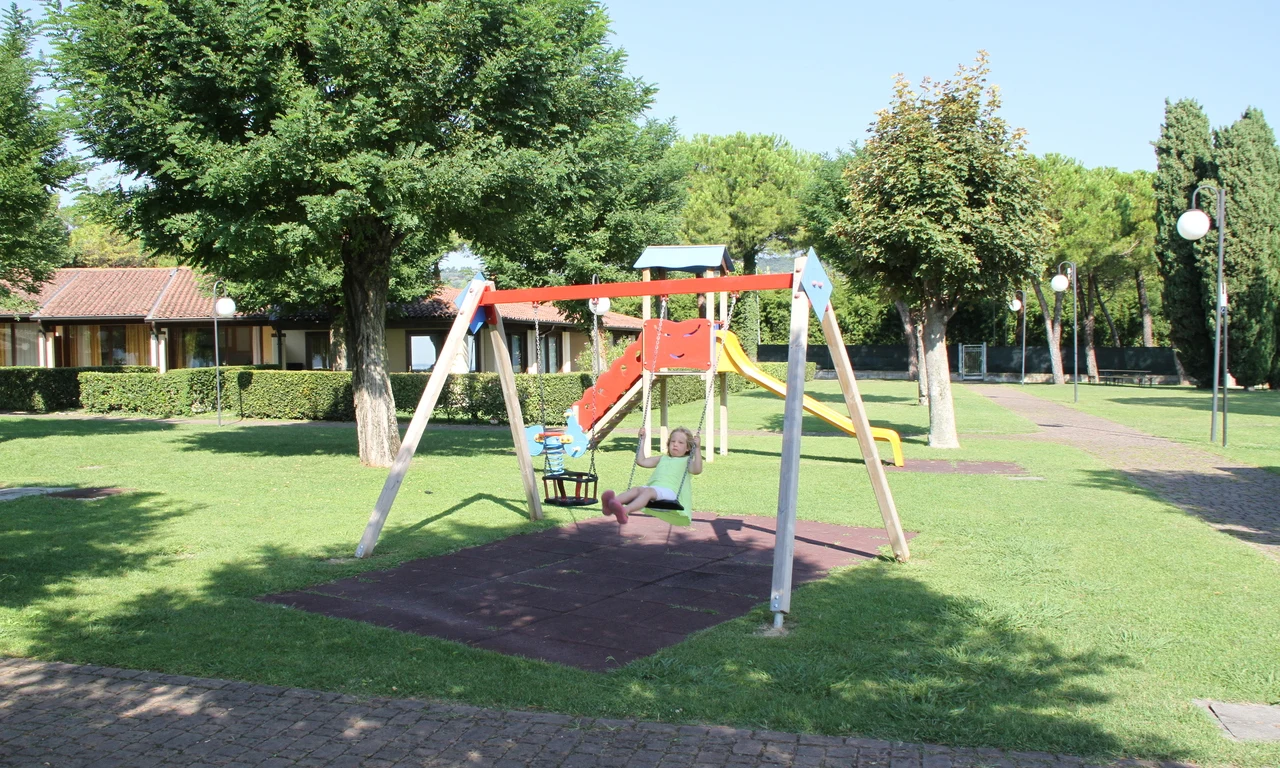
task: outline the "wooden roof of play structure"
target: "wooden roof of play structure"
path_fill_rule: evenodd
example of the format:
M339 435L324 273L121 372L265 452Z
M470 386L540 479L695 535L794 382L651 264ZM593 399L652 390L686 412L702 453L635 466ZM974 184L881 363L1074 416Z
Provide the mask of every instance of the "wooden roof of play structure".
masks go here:
M690 246L648 246L633 266L636 269L661 269L699 273L709 269L721 269L726 274L735 270L726 245L694 245Z

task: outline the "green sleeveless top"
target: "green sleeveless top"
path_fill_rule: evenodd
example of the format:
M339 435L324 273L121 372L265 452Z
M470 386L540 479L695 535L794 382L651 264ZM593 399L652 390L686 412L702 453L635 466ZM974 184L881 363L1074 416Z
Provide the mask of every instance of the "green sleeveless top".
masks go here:
M664 454L645 485L667 488L678 493L677 501L684 510L648 509L649 513L673 525L688 526L692 525L691 514L691 478L684 478L689 457L674 457Z

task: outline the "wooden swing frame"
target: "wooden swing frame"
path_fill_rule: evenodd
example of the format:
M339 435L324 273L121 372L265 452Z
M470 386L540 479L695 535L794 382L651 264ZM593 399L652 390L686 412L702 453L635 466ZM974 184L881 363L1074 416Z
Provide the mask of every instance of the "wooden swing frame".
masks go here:
M790 289L792 293L788 360L771 603L777 627L790 609L806 357L811 302L801 280L809 256L796 258L792 273L750 275L576 285L497 291L493 282L473 281L460 296L457 316L436 359L447 362L455 359L478 312L482 311L494 354L531 520L543 519L542 503L530 453L523 434L524 421L502 319L496 308L503 304L624 297ZM870 427L834 311L829 302L819 313L824 335L857 436L857 440L895 557L904 563L911 556ZM410 463L441 394L449 371L449 365L437 365L431 374L355 553L357 559L371 556Z

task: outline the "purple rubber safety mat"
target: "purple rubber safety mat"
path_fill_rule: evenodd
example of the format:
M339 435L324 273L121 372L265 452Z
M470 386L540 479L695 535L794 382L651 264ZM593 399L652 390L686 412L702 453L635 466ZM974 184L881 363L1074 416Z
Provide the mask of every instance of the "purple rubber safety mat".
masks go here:
M610 517L593 518L571 525L518 536L302 590L266 596L262 600L327 615L460 642L476 647L597 671L611 670L683 640L687 635L740 616L769 599L771 581L775 520L761 517L719 517L698 512L691 528L675 528L653 517L636 515L623 527ZM878 548L889 544L885 531L797 520L793 585L822 579L830 569L876 558Z

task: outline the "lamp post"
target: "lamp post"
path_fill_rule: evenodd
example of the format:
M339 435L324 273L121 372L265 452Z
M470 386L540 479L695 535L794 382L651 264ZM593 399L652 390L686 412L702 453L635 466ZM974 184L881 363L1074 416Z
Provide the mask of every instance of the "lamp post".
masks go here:
M1078 368L1078 300L1077 267L1073 262L1065 261L1058 265L1058 274L1051 279L1051 287L1055 292L1060 293L1070 285L1073 295L1073 392L1074 402L1078 402L1078 385L1079 381ZM1067 271L1064 275L1063 266L1067 267Z
M215 381L217 416L217 425L222 426L220 359L218 327L218 317L233 317L237 309L234 300L227 296L218 297L220 289L225 289L224 281L219 280L215 282L213 291L215 300L212 313L214 330L215 376Z
M1009 303L1010 310L1021 314L1021 370L1020 385L1025 385L1025 381L1026 363L1025 359L1026 347L1026 309L1025 292L1022 290L1015 290L1014 297Z
M1216 297L1215 328L1214 375L1210 440L1216 441L1219 381L1222 385L1222 445L1227 446L1227 383L1229 375L1227 366L1228 324L1227 296L1224 273L1225 212L1226 196L1225 189L1209 185L1201 185L1193 191L1190 209L1182 214L1177 221L1177 230L1180 236L1190 241L1196 241L1205 236L1214 223L1205 212L1196 206L1198 195L1203 189L1216 194L1216 224L1218 232L1218 265Z

